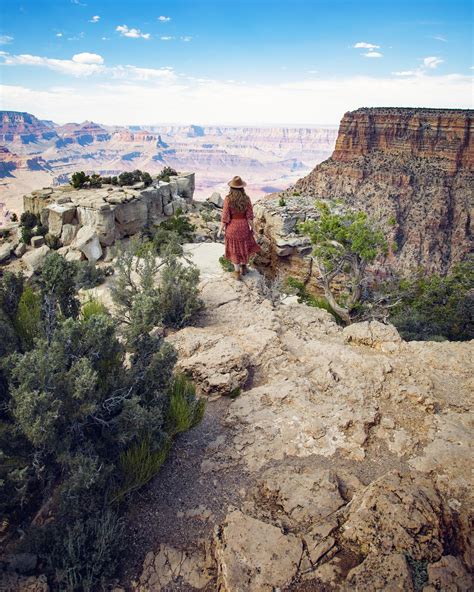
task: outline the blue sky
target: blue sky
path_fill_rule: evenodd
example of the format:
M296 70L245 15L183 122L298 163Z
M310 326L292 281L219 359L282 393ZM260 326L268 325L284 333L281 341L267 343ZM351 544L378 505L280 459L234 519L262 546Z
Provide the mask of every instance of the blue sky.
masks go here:
M472 2L463 0L360 1L322 0L157 0L112 1L74 0L3 0L0 21L0 108L31 111L41 117L61 121L92 119L110 124L165 123L303 124L336 123L346 110L364 106L386 105L448 107L473 107L473 27Z

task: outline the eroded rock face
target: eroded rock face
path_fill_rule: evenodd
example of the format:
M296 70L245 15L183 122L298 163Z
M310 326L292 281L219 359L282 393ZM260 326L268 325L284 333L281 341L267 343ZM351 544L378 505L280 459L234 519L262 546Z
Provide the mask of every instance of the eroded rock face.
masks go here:
M473 110L401 109L360 109L345 114L341 122L334 152L331 158L316 166L310 174L298 181L292 189L259 202L258 225L264 241L265 263L301 279L308 271L309 262L302 237L294 234L294 219L312 217L309 204L316 199L343 200L349 207L380 216L389 245L397 245L383 263L397 271L408 273L421 266L430 272L445 273L473 250L474 170ZM286 202L286 206L279 207L280 195Z
M139 233L144 227L161 221L164 217L174 214L178 208L185 212L192 208L192 200L194 189L194 173L183 173L170 178L170 182L155 181L152 186L145 188L143 183L127 187L105 185L97 189L74 189L70 186L63 186L38 190L24 196L24 210L32 212L40 216L43 224L48 226L49 234L59 238L64 246L70 244L80 227L91 227L96 233L101 246L111 246L116 240Z

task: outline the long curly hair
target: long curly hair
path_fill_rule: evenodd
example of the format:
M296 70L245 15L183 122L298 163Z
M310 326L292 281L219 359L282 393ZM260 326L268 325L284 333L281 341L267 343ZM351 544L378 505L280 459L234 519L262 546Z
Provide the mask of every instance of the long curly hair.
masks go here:
M231 188L227 197L229 201L229 205L234 209L242 212L246 210L250 201L249 197L246 193L244 188Z

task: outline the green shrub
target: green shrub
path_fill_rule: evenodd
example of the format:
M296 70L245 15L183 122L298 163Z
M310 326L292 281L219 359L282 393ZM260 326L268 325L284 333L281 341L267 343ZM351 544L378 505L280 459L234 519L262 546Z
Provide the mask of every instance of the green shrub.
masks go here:
M282 195L279 199L278 205L281 207L282 207L286 206L286 202L283 196Z
M170 167L165 167L165 169L164 167L158 176L157 175L157 180L165 182L169 182L171 176L175 176L178 174L177 171Z
M72 174L71 181L71 185L75 188L77 189L82 188L90 181L90 177L83 172L84 171L80 171Z
M26 351L33 347L35 338L41 336L42 332L41 311L41 298L40 294L34 291L31 287L27 286L24 290L19 301L15 321L15 327L22 344L23 349Z
M300 196L301 194L300 192L295 190L292 195L295 196Z
M37 225L34 230L34 235L37 236L42 236L44 237L48 232L48 227L41 224Z
M10 234L10 230L8 229L4 229L0 228L0 239L5 239L9 238Z
M195 226L189 222L187 216L183 214L181 210L178 209L174 215L161 222L159 227L164 230L176 233L182 242L192 242L194 236Z
M102 185L102 180L99 174L92 174L89 179L89 187L92 188L100 188Z
M21 241L27 245L29 245L32 237L34 236L34 233L32 229L24 226L22 227L21 228Z
M469 340L474 338L474 267L469 259L464 263L456 265L451 273L446 276L434 275L428 276L422 272L412 279L398 280L384 289L389 300L395 301L395 305L390 308L390 322L394 324L405 340L439 340L443 338L450 340Z
M38 219L36 215L30 212L25 212L21 214L20 221L20 226L31 229L36 226L38 225Z
M205 409L205 403L204 399L196 400L196 392L194 384L183 374L177 374L174 378L170 390L170 395L169 404L166 421L167 431L171 436L187 431L199 424L202 420Z
M318 297L308 292L304 283L291 276L286 279L286 288L295 293L298 298L298 302L306 304L310 306L323 309L332 314L339 323L340 319L336 313L324 297Z
M151 438L146 436L135 442L126 450L120 456L119 467L122 478L122 483L120 487L114 494L114 501L120 500L129 493L142 487L152 479L159 471L167 457L171 446L170 440L165 440L160 446L155 449L152 445Z
M12 222L16 222L18 221L18 217L16 213L14 212L12 213L10 218Z
M104 282L107 275L109 275L110 268L102 268L89 261L77 261L72 264L75 268L75 283L76 289L90 289L96 287Z
M184 266L175 255L168 255L165 260L164 266L161 271L159 289L160 308L162 313L163 322L167 326L175 328L181 328L188 324L199 310L202 308L202 302L199 296L198 284L199 282L199 271L194 265Z
M81 308L81 318L87 322L92 316L97 315L103 315L107 316L108 312L107 309L103 303L96 299L90 299L83 304Z
M227 272L233 272L234 270L234 266L231 261L230 261L224 257L226 256L223 256L219 257L219 262L223 270Z

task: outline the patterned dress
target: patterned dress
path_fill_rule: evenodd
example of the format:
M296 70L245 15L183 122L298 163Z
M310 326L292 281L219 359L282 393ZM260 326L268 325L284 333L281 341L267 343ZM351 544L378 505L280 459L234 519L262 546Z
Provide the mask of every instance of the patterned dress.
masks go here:
M249 227L248 221L253 219L253 209L250 200L246 211L241 212L234 209L230 206L228 197L225 197L221 219L221 223L225 224L225 258L236 264L248 264L249 257L260 250L259 246L256 242L252 232Z

